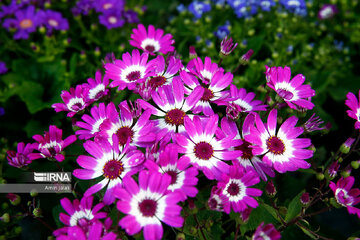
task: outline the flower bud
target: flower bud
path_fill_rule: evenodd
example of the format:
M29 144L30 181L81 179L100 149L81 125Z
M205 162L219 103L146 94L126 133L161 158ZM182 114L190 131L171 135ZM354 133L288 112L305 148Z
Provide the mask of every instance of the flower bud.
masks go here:
M240 212L240 217L239 215L240 219L244 222L242 223L246 223L249 219L250 213L251 215L252 208L248 207L244 210L245 211Z
M30 193L31 198L32 197L34 197L38 196L38 192L36 190L32 190Z
M352 160L351 165L353 169L358 169L360 165L360 160L356 160L358 161L353 161Z
M22 231L22 227L20 226L17 227L16 228L15 226L14 231L16 235L20 235Z
M190 234L192 235L196 235L197 233L197 228L193 227L192 226L189 230Z
M183 233L178 233L176 237L176 240L185 240L185 234Z
M10 221L10 217L9 213L4 213L0 218L0 220L6 223L9 223Z
M277 192L275 187L272 181L270 180L267 184L265 188L265 190L267 194L269 197L273 197L275 196Z
M350 150L353 143L354 143L355 139L353 138L349 138L341 145L340 149L340 153L341 152L345 154L349 153Z
M309 205L310 201L310 197L308 192L306 192L302 194L300 198L300 201L301 203L304 207Z
M197 208L193 199L189 199L188 202L188 207L190 211L191 214L196 214L198 212L198 208Z
M94 51L94 55L97 57L99 57L101 54L100 48L98 47L96 47Z
M42 217L42 210L39 208L35 208L33 211L33 215L36 217Z
M15 206L19 204L21 202L21 198L20 196L16 194L8 193L6 196L9 200L11 204Z
M190 59L193 59L197 57L197 54L194 46L189 46L189 55Z
M324 177L325 177L323 173L317 173L316 176L317 179L320 180L320 181L324 179Z
M329 175L329 179L332 180L336 176L340 166L341 165L337 162L339 161L337 161L333 162L328 168L327 173Z

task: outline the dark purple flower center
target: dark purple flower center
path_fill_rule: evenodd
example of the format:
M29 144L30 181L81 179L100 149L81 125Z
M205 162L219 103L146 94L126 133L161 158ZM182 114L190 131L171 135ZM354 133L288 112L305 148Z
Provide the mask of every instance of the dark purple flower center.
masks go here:
M213 92L209 89L208 88L204 88L203 87L204 91L203 95L200 100L205 101L210 101L210 98L211 100L214 96Z
M177 172L175 171L170 170L166 172L171 178L171 182L170 185L171 185L175 183L176 183L177 177Z
M31 19L24 19L22 20L21 20L19 24L22 29L26 29L32 27L33 25L33 23Z
M48 150L51 156L55 156L57 153L55 149L53 148L55 147L51 147L49 148L48 149Z
M275 136L271 136L266 142L267 147L270 152L277 155L283 154L285 151L285 146L282 140Z
M216 209L218 205L218 203L216 199L212 198L208 201L209 208L212 209Z
M205 142L199 142L201 143L197 143L194 148L194 152L196 157L202 160L209 160L212 156L214 152L213 148L212 147L209 143Z
M151 52L151 53L155 51L155 47L152 45L147 45L145 48L146 51Z
M143 216L149 217L153 217L155 215L157 207L157 202L153 200L149 199L146 199L139 203L139 209Z
M130 72L126 77L126 79L130 82L136 81L140 79L141 75L140 71L132 71L134 72Z
M235 196L238 195L239 191L240 193L240 188L238 184L234 183L232 183L228 186L227 191L231 196Z
M166 84L166 80L168 80L163 76L158 76L151 78L149 81L149 83L152 88L156 88L162 86L165 82Z
M165 122L171 125L179 126L180 125L184 125L184 122L185 112L179 109L177 109L175 108L166 113L165 120Z
M124 145L126 144L129 138L131 143L133 135L134 134L133 130L128 127L124 126L123 125L115 134L117 135L119 142L119 144L123 146Z
M290 91L283 89L278 89L277 92L280 97L287 100L291 100L292 99L294 95Z
M242 158L245 159L251 160L253 156L252 152L252 148L250 148L250 143L244 140L243 139L243 143L239 146L235 147L235 150L241 150L242 152Z
M118 178L124 170L124 168L122 162L117 160L112 159L105 164L103 168L103 173L104 177L109 179L112 180Z
M78 111L82 109L83 105L80 103L76 103L71 106L71 110L76 111Z

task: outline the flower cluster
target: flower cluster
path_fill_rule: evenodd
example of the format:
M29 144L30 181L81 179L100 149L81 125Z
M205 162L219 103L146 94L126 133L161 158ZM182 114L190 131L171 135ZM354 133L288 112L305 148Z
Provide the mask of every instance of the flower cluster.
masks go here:
M46 29L49 36L54 30L63 31L69 29L69 25L68 20L64 18L60 12L55 11L48 9L45 10L44 2L42 0L39 4L40 9L38 9L28 1L20 1L12 0L9 5L3 5L2 10L0 14L0 18L4 18L2 25L5 28L9 31L15 31L14 39L28 39L30 33L34 32L41 27Z
M98 18L99 18L99 22L103 25L108 29L117 28L121 27L126 23L137 23L139 20L136 12L132 10L125 10L125 0L101 0L97 1L89 0L78 0L76 6L72 9L73 15L88 15L91 9L100 14Z
M154 27L139 24L131 36L130 45L138 48L122 54L121 58L103 62L104 77L101 70L97 71L94 77L61 93L62 103L56 103L52 106L56 112L66 112L76 130L75 134L82 140L83 153L77 155L76 163L81 167L74 169L73 174L77 179L90 180L81 201L64 198L60 203L68 214L60 213L60 220L66 225L53 233L61 240L73 234L85 239L95 231L94 239L115 239L107 214L99 211L104 207L116 206L119 215L117 224L130 236L142 231L145 239L161 239L163 235L163 224L180 229L185 223L183 207L190 203L198 196L200 179L213 189L208 195L207 208L226 213L235 212L246 222L252 210L262 203L257 199L263 194L259 183L286 172L310 168L309 161L315 152L310 149L312 141L301 134L320 130L321 119L312 116L307 122L301 120L299 115L314 108L311 98L316 94L310 85L304 84L305 78L301 73L291 79L290 67L267 67L263 79L268 87L266 96L276 95L275 102L268 101L269 105L255 98L256 94L234 84L234 73L228 71L209 57L194 57L186 63L176 55L172 35ZM53 125L44 136L34 135L35 143L29 144L19 143L18 152L8 151L9 164L16 167L28 166L35 158L46 158L62 162L65 158L62 150L78 139L74 134L62 140L62 131ZM334 191L337 202L347 207L350 213L359 213L353 206L359 202L357 189L350 190L354 181L351 177L334 184L330 181L330 188ZM260 223L252 239L280 239L280 233L270 224ZM108 1L82 3L83 11L94 8L103 13L114 7L124 8L123 1ZM350 107L349 116L358 120L358 100L350 93L346 104ZM129 92L136 95L136 100L115 101L111 94ZM224 57L231 53L237 45L225 39L222 45ZM272 198L277 192L270 180L267 191ZM288 106L292 112L298 112L299 116L284 114L289 112L281 111ZM260 1L258 6L271 7L271 1ZM99 196L100 203L92 208L93 196ZM297 126L299 122L305 122L302 126Z

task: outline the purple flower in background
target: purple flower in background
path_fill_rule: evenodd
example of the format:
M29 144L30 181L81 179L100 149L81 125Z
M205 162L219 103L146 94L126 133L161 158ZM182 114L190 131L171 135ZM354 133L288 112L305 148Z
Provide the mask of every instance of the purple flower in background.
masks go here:
M220 52L223 56L227 56L237 47L238 43L233 43L233 41L231 37L228 39L227 37L229 36L225 36L222 41L221 43Z
M82 14L84 15L88 15L89 11L94 8L94 6L95 0L80 0L78 1L77 1L76 5L73 9L72 7L72 12L74 15L78 15Z
M39 14L39 18L41 19L41 23L45 25L49 32L50 32L55 29L56 30L67 30L69 29L69 25L67 19L63 18L61 13L59 12L54 11L50 10L44 10L46 11L41 11Z
M116 9L115 9L104 12L102 15L99 16L99 20L101 24L102 24L108 29L116 28L118 27L122 27L125 23L125 21L120 11Z
M259 5L263 11L270 11L271 9L271 7L275 6L275 2L272 0L261 0L259 4Z
M0 13L0 18L4 17L5 16L14 14L16 11L22 7L22 5L18 4L18 1L16 0L12 0L10 4L8 5L2 5L1 8L2 11Z
M122 11L124 8L125 3L124 0L99 0L94 2L94 7L97 12L101 12L104 13L108 11L115 10Z
M7 28L8 29L13 28L17 29L17 30L14 36L14 39L26 39L29 37L29 33L36 31L36 29L39 24L39 18L38 13L35 12L35 7L31 5L26 8L27 9L21 10L16 10L15 15L16 19L6 19L3 23L3 27Z
M109 78L106 76L103 78L100 70L97 70L95 75L95 79L91 78L89 78L87 79L87 83L84 83L82 86L89 89L88 94L88 99L91 101L97 101L103 97L109 94L109 89L105 88L109 85Z
M197 1L195 0L188 6L188 10L194 15L196 19L198 19L202 17L203 13L208 12L211 10L211 5L208 3Z
M319 116L315 116L317 115L314 113L313 114L303 125L304 131L308 133L309 132L317 131L325 129L325 127L319 127L325 122L321 120Z
M324 4L321 8L318 13L318 18L322 20L332 18L337 12L338 14L338 10L336 6L337 5L331 4Z
M131 10L128 10L124 12L123 15L126 21L126 22L131 23L138 23L140 22L138 16L138 15L135 11Z
M0 61L0 75L3 74L5 74L8 70L7 66L6 68L6 63L2 61Z

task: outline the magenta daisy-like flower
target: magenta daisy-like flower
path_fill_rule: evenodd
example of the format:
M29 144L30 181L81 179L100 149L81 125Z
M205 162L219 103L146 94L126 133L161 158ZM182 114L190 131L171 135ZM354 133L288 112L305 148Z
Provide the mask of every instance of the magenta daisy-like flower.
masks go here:
M136 49L134 49L131 56L129 52L122 54L122 60L115 60L114 63L106 63L104 67L106 70L105 76L115 81L110 83L110 87L114 87L118 86L118 90L122 90L127 87L131 90L135 89L137 83L145 80L145 79L153 74L152 72L154 69L153 62L148 62L148 54L144 53L140 55L140 52Z
M257 228L252 238L252 240L277 240L281 239L281 237L280 232L277 231L275 227L271 224L264 225L264 222L262 222Z
M119 104L120 111L120 115L118 112L111 111L111 116L100 125L100 131L95 138L101 138L106 139L112 144L113 135L117 135L118 143L122 149L129 140L129 145L133 146L144 147L150 146L156 139L156 135L153 131L153 123L149 121L151 110L144 111L140 117L136 120L132 113L130 112L126 102L126 104Z
M88 88L88 99L91 101L96 101L109 94L109 89L107 89L105 88L109 85L109 81L108 77L104 76L103 80L102 78L101 71L99 70L97 70L95 75L95 79L91 78L89 78L87 79L87 83L84 83L83 86L84 88Z
M198 116L194 116L192 121L189 117L185 118L184 123L186 134L175 134L174 140L179 147L179 152L185 154L178 160L178 167L184 169L189 164L191 164L203 172L208 179L219 179L223 173L227 174L229 170L229 166L222 160L234 160L242 154L241 151L235 150L230 150L230 148L236 146L237 142L233 139L234 135L217 140L214 133L221 130L218 126L218 115L214 115L206 119L205 117L202 122Z
M79 226L76 226L68 227L59 233L56 237L57 240L86 240L90 239L95 240L114 240L118 239L116 234L112 232L108 232L108 231L111 226L107 226L102 223L103 222L93 220L89 223L87 228L83 228Z
M262 191L258 189L248 187L256 184L260 182L260 180L257 175L257 174L251 171L245 173L244 168L235 165L230 167L229 171L229 175L223 174L217 185L218 189L221 189L220 196L223 200L224 211L229 214L231 209L235 212L241 212L245 210L249 206L255 209L258 205L257 201L252 197L257 197L261 195Z
M101 103L97 106L93 106L90 111L91 115L92 116L85 114L81 117L84 122L80 121L76 121L76 126L84 129L77 130L75 135L79 135L79 139L88 139L93 137L98 133L100 132L100 127L104 120L109 119L113 116L118 114L118 113L115 106L111 101L106 107L104 103Z
M151 89L156 89L161 86L165 85L169 85L172 81L173 78L179 71L183 66L181 60L174 57L175 56L170 56L166 65L165 60L162 55L158 55L156 59L152 60L155 67L154 72L154 76L153 76L147 80L149 85L153 88Z
M300 168L309 168L310 164L304 160L313 157L313 151L304 148L311 146L311 140L307 138L296 138L304 132L303 127L294 127L299 119L293 116L284 121L277 131L277 110L273 109L269 114L267 121L267 124L264 125L259 115L255 113L255 119L256 127L251 126L249 134L245 136L245 140L253 144L253 155L260 155L264 154L263 161L269 165L274 167L275 170L281 173L288 171L295 171Z
M53 125L49 125L49 132L45 131L44 136L40 135L34 135L33 138L38 143L34 143L34 148L41 153L31 153L30 155L32 159L43 158L53 158L60 162L64 160L65 158L61 152L69 145L76 141L76 136L72 135L63 140L62 137L62 130Z
M355 129L360 129L360 104L359 106L360 98L360 89L359 91L359 99L351 92L350 92L346 95L347 97L345 104L351 109L347 111L348 116L356 120L355 125Z
M69 92L63 90L61 94L61 97L64 103L56 103L52 105L52 108L54 108L56 112L64 111L68 111L67 117L73 117L77 112L81 111L87 107L90 103L91 101L87 98L89 89L85 88L81 85L77 85L75 89L74 88L70 88Z
M140 171L138 179L139 185L130 177L126 177L122 188L116 188L114 192L115 197L120 199L118 200L117 205L118 210L127 215L119 221L119 225L125 230L128 235L133 235L139 232L143 229L144 239L161 239L163 234L163 228L161 222L163 222L173 227L182 227L184 221L180 214L182 208L176 204L181 200L181 194L178 192L170 192L167 190L171 182L171 178L169 175L156 172Z
M264 105L262 101L258 100L254 100L255 94L256 93L250 92L247 93L245 89L244 88L238 89L234 84L230 85L230 94L229 98L234 99L228 103L232 103L237 106L237 110L238 109L242 112L248 112L261 111L265 111L267 106L268 105Z
M231 83L233 78L232 74L228 72L224 74L223 71L218 71L209 79L210 83L205 85L200 83L196 77L192 74L185 71L181 71L180 76L184 83L185 84L186 94L190 94L196 87L201 86L204 90L203 94L199 102L195 106L193 110L194 113L198 113L203 112L206 116L210 116L214 114L214 112L209 102L215 102L223 99L227 97L229 93L226 89Z
M315 105L307 98L311 98L315 95L315 91L308 85L303 85L305 78L302 74L299 74L290 80L291 76L291 69L286 66L284 68L280 67L273 67L269 68L266 66L267 70L266 71L267 85L271 88L288 104L290 108L295 109L312 109Z
M143 109L150 109L151 113L161 118L151 121L155 122L155 127L158 132L163 130L164 134L168 133L183 132L185 131L184 124L184 120L187 115L200 99L202 95L203 91L202 87L196 87L192 93L188 97L184 98L184 86L182 82L179 78L174 78L172 84L164 86L157 91L153 92L152 99L158 107L158 109L149 103L141 99L137 100Z
M201 58L198 57L189 62L188 66L187 67L188 71L189 71L196 76L201 80L203 84L210 84L215 74L220 71L223 72L225 71L215 63L212 62L210 57L205 57L204 64L201 59Z
M353 207L356 205L360 203L360 190L357 188L352 189L353 185L354 185L355 179L352 175L348 177L344 178L343 177L338 180L336 184L330 181L329 187L331 188L334 193L336 201L341 205L347 208L348 212L351 214L356 214L360 219L360 209Z
M240 134L237 126L235 122L227 119L226 117L221 120L221 126L225 134L228 136L236 134L234 139L236 140L238 139L240 143L239 145L234 147L235 150L241 150L243 154L233 161L233 165L240 165L245 168L246 171L253 171L257 173L262 179L266 181L267 179L266 174L273 178L275 175L272 169L272 167L262 161L259 156L253 154L252 144L245 140L245 136L250 134L250 127L254 125L255 118L253 114L249 114L245 119L243 123L241 134Z
M57 230L52 233L56 236L62 235L62 234L66 233L69 227L77 226L84 230L88 230L88 228L92 221L95 221L106 217L108 213L102 212L98 212L104 207L104 203L99 203L92 207L93 203L93 197L92 196L88 197L83 197L80 201L76 199L71 202L68 198L64 198L59 201L61 205L67 214L61 212L59 216L61 222L67 226Z
M137 29L133 29L131 36L131 41L130 39L129 44L153 55L154 53L159 52L165 54L171 52L175 50L175 46L171 46L176 42L172 39L172 34L167 34L163 35L164 31L161 29L155 29L154 25L149 25L147 31L143 24L139 24Z
M209 208L212 210L222 212L223 210L223 205L224 199L220 196L221 194L221 190L223 189L219 189L217 186L213 186L211 190L211 194L209 198L207 203Z
M28 144L25 145L23 142L19 142L17 146L17 152L10 150L7 151L7 156L8 164L14 167L20 168L29 165L32 161L33 160L30 155L32 153L33 153L34 148L33 144L28 143Z
M164 151L160 153L158 159L157 163L152 161L148 161L144 164L151 170L159 172L164 174L168 174L171 178L171 181L168 190L172 192L177 191L181 192L183 196L184 201L187 197L187 196L191 197L195 197L197 195L198 191L196 187L198 180L196 177L199 171L194 167L189 167L185 169L179 169L178 164L178 151L176 146L170 144L166 147Z
M89 196L99 191L107 186L107 189L103 201L106 204L111 204L115 200L113 194L114 187L118 185L121 186L124 178L128 173L130 175L135 173L139 170L139 166L144 160L144 155L141 151L130 149L126 147L120 152L118 138L114 135L112 146L107 140L100 140L96 142L89 140L84 143L84 147L87 152L93 156L80 155L77 159L77 163L85 169L76 169L72 172L74 176L80 179L94 179L100 177L104 178L98 183L86 190L83 196Z

